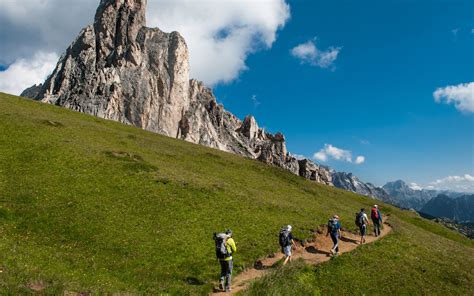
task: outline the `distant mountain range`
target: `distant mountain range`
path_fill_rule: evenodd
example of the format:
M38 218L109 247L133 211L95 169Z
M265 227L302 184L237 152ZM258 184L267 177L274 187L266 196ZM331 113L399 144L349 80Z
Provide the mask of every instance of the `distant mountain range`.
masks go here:
M371 183L365 183L361 181L355 176L351 173L340 172L332 171L332 181L334 186L343 189L374 198L390 203L394 203L394 201L388 193L381 187L377 187Z
M462 223L470 222L474 221L474 195L464 193L442 190L437 190L417 189L411 188L408 184L401 180L389 182L382 187L377 187L370 183L364 183L351 173L340 172L332 171L332 179L334 186L343 189L374 198L396 206L401 208L412 209L422 213L426 216L433 218L444 217Z
M455 221L459 223L470 223L474 222L474 194L466 195L459 196L454 198L449 196L445 194L439 194L438 196L430 200L424 205L420 211L424 214L427 214L434 217L444 217Z
M441 194L445 195L449 197L454 198L464 195L464 193L442 190L414 189L407 184L403 180L398 180L393 182L389 182L382 187L387 193L391 196L393 204L399 207L404 208L414 209L418 211L422 209L430 200L436 197Z
M389 182L382 187L393 199L394 204L402 208L411 208L416 210L420 210L429 200L437 196L438 192L435 190L427 190L423 189L419 190L412 188L402 180L398 180L393 182Z

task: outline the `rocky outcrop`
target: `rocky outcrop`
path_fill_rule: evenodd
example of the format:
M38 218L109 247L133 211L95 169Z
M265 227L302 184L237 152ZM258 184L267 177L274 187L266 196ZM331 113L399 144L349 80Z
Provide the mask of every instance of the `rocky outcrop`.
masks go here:
M316 182L325 184L329 185L333 185L333 180L331 171L328 167L320 166L311 161L307 159L303 159L298 161L299 169L299 175L304 177L307 179L312 180Z
M259 127L254 117L248 116L242 121L218 104L211 90L196 80L189 80L189 70L188 51L185 41L178 32L166 33L156 28L146 28L146 0L101 0L95 16L94 24L84 28L62 56L53 72L41 86L34 86L22 94L44 102L57 105L88 114L129 124L158 133L256 159L283 168L312 180L331 185L330 171L307 160L299 161L288 153L284 136L280 132L274 135Z
M370 183L365 183L361 181L355 176L350 173L340 172L333 172L332 176L334 186L343 189L374 198L390 203L392 202L392 198L383 188L377 187Z
M41 91L43 85L41 84L37 84L39 85L34 85L24 90L20 95L20 96L25 97L34 98L38 96Z

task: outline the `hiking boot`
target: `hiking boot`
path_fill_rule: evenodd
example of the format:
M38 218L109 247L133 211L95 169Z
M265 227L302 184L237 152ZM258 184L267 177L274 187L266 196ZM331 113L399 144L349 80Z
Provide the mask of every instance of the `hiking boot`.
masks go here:
M330 249L330 253L333 254L335 253L335 250L334 249Z
M231 292L231 288L227 287L225 290L226 293Z
M219 288L220 290L224 290L224 282L221 281L219 284Z

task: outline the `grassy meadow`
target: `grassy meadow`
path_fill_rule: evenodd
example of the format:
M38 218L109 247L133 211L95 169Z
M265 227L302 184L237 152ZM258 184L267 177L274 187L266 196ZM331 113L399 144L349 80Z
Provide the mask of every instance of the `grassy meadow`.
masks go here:
M253 264L255 260L278 250L278 230L284 224L293 224L296 238L303 239L309 237L314 229L335 213L341 216L343 228L355 229L354 214L361 207L371 207L372 199L327 186L316 184L277 168L265 165L257 161L148 132L137 128L0 93L0 294L32 294L55 295L67 292L85 292L97 295L120 293L155 295L204 295L210 292L218 275L218 265L215 259L212 233L229 228L233 229L238 251L235 255L235 273ZM383 211L389 214L394 230L392 234L374 244L362 246L353 252L316 267L304 266L300 263L280 269L254 284L247 293L251 295L271 294L276 295L385 294L471 295L474 290L474 243L452 231L407 212L382 204Z

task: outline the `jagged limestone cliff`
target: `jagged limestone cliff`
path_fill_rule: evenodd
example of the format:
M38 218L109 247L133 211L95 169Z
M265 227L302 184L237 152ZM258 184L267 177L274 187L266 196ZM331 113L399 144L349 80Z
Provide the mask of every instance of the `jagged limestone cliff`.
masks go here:
M158 29L146 28L146 0L102 0L96 12L94 24L84 28L62 56L50 77L40 86L35 86L25 90L24 94L46 103L54 104L74 110L136 126L147 130L260 160L266 163L287 169L294 173L321 183L332 185L331 174L327 168L319 166L308 160L298 160L287 152L284 136L280 133L274 135L258 127L256 119L249 115L242 121L218 104L211 90L198 81L189 79L189 55L185 40L178 32L166 33Z

